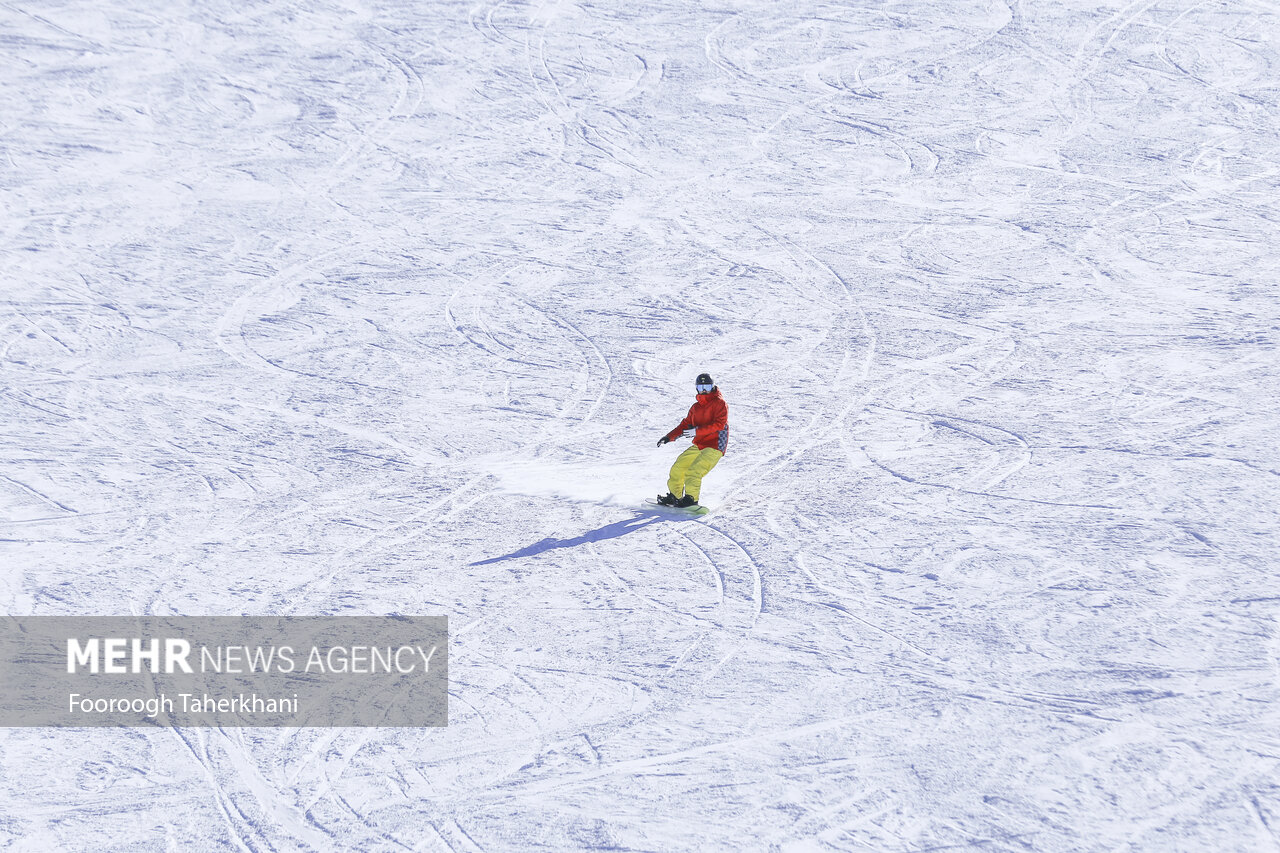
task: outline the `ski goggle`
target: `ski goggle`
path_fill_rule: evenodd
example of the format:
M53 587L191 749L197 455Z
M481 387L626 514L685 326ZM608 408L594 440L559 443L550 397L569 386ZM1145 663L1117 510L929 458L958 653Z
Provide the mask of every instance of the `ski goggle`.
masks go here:
M710 393L713 389L715 385L709 384L696 384L696 388L697 392L701 394Z

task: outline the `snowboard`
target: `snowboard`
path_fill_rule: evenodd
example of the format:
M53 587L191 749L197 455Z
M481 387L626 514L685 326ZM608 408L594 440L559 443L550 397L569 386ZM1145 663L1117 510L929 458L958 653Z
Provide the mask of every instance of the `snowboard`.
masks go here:
M692 516L702 516L708 514L710 510L707 506L700 505L684 508L660 504L656 500L648 499L645 502L646 506L650 508L680 514Z

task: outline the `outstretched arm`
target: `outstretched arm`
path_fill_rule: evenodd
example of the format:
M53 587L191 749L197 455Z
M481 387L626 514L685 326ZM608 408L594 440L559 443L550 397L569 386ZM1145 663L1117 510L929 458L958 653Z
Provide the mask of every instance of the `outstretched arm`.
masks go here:
M662 437L668 440L662 443L672 442L681 437L684 433L686 429L691 429L694 423L689 415L685 415L685 419L680 422L680 427L677 427Z
M677 439L688 429L692 428L693 424L690 415L687 414L677 427L665 435L659 440L658 444L661 445Z

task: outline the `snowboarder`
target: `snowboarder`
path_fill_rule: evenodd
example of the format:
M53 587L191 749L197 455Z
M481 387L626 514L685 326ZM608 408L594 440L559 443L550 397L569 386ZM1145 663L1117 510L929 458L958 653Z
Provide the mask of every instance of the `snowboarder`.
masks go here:
M667 494L656 498L659 504L683 508L697 507L703 477L714 468L726 451L729 431L727 405L709 373L700 373L696 380L696 401L679 425L657 441L659 447L680 437L690 428L696 429L692 444L679 455L670 470Z

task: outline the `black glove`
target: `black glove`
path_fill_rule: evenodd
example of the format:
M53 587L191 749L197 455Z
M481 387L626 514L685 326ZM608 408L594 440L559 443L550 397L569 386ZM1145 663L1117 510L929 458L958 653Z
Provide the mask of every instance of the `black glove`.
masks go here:
M659 439L656 446L661 446L669 442L670 440L668 436L665 435Z

